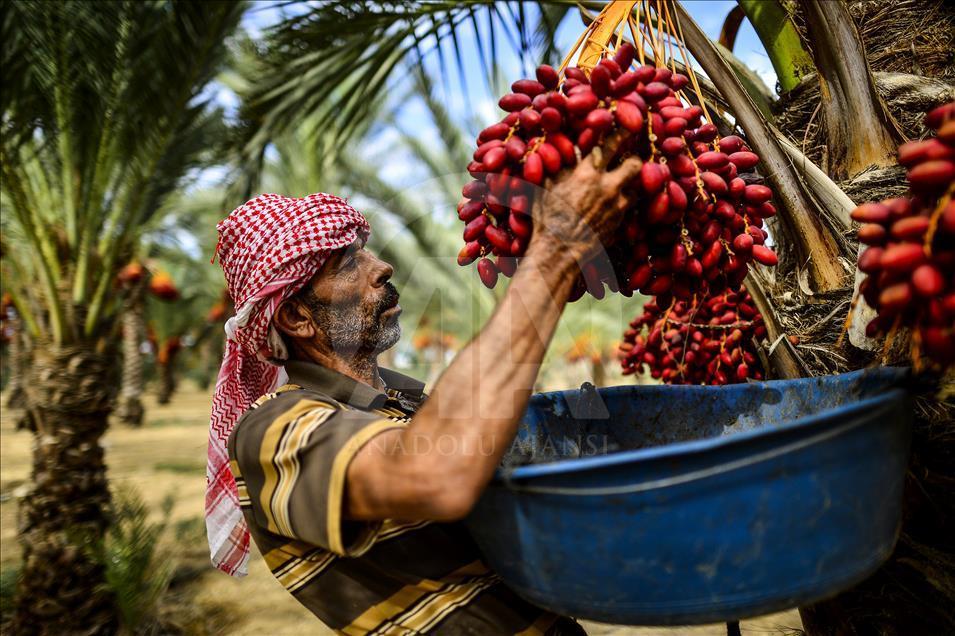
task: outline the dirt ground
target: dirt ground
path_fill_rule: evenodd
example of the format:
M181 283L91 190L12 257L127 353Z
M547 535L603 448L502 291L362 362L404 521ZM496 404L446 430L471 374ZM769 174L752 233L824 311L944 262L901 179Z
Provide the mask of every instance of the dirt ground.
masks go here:
M172 496L175 502L170 514L170 525L200 527L203 512L204 474L207 418L210 400L206 393L184 385L168 406L157 406L150 395L147 399L147 421L141 429L133 429L117 424L111 428L104 440L111 482L116 486L132 486L157 515L164 497ZM228 577L207 565L203 535L193 532L194 539L185 546L167 538L167 549L173 559L188 563L191 579L184 586L186 594L202 607L217 610L214 614L231 616L230 620L217 628L219 634L290 636L331 633L293 599L271 576L259 554L253 551L249 576L241 580ZM29 473L32 434L13 430L17 411L4 408L0 413L0 567L14 565L20 556L16 540L16 499ZM724 625L662 628L637 628L585 623L588 633L605 636L718 636L726 633ZM741 624L741 633L762 636L800 634L801 625L797 611L793 610L745 621Z

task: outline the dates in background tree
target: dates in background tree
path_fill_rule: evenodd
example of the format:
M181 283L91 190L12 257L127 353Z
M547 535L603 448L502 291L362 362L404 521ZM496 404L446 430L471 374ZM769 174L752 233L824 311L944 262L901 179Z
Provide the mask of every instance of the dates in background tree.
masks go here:
M910 189L909 196L884 200L880 203L864 203L853 211L852 218L862 224L858 231L859 242L869 246L859 255L858 268L868 276L861 282L860 293L878 315L866 326L869 337L892 334L901 326L911 330L912 356L917 367L923 357L944 368L955 363L955 200L955 101L936 108L926 115L926 125L937 133L935 138L903 144L898 151L898 162L906 168Z

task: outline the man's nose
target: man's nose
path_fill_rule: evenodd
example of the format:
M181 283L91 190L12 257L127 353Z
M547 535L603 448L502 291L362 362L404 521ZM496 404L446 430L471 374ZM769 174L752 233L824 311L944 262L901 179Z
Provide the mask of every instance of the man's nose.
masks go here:
M374 287L380 287L390 280L394 273L393 267L388 263L379 259L378 260L377 266L373 283Z

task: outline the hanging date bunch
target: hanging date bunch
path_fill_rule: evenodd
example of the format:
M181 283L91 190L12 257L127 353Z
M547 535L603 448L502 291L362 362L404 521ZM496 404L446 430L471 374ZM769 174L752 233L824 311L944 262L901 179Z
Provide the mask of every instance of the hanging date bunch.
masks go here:
M936 137L904 144L899 149L898 162L906 168L910 189L909 196L860 205L852 213L852 218L863 224L858 231L859 241L868 246L859 257L858 268L867 275L860 287L860 293L878 315L867 325L867 336L887 335L887 348L899 328L908 328L911 333L911 356L917 368L925 359L942 368L955 364L955 199L955 101L939 107L926 115L926 126L936 131Z
M763 379L764 371L757 353L758 343L766 337L765 325L748 291L743 287L738 291L729 291L701 300L674 300L668 308L662 308L655 298L644 305L642 314L632 321L618 350L624 375L647 372L654 378L669 384L729 384Z
M753 171L760 158L737 136L718 137L690 67L687 76L676 71L674 50L687 59L666 1L610 2L574 46L558 70L546 65L538 67L535 79L519 79L498 103L507 115L481 132L468 170L474 179L464 186L457 214L465 225L459 265L475 263L484 285L494 287L499 275L512 276L534 230L531 214L535 193L552 177L613 138L618 158L636 155L645 161L639 178L631 186L638 195L615 244L605 246L608 256L584 264L572 300L587 291L599 298L605 294L604 283L613 291L659 296L665 306L671 298L688 300L698 293L715 293L739 287L753 261L772 267L778 259L767 245L763 220L776 214L771 191ZM609 47L614 34L626 24L638 48L616 36L616 47ZM576 68L567 64L583 43Z

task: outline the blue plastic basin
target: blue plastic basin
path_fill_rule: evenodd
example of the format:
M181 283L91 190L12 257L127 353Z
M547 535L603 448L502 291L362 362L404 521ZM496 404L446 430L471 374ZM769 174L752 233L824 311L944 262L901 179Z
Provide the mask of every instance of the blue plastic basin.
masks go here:
M488 563L516 592L536 604L565 615L619 624L646 625L691 624L732 620L811 603L844 590L873 572L892 552L900 526L903 483L908 456L912 408L902 384L907 372L897 369L876 369L826 377L715 387L631 386L535 394L509 455L467 521Z

